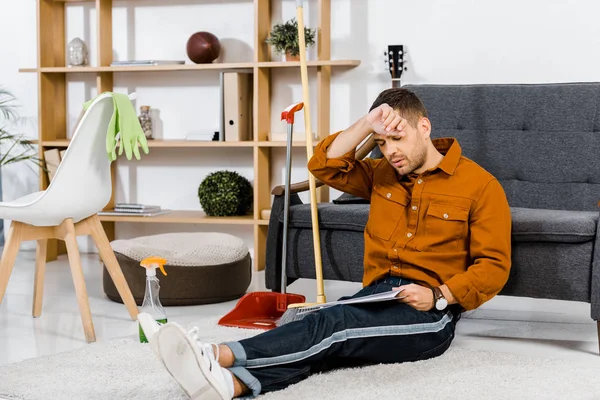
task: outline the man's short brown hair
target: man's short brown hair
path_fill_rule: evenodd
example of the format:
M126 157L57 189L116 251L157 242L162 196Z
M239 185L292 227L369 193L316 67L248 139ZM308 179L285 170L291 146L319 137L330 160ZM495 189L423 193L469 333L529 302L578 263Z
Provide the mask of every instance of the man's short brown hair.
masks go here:
M405 118L410 125L416 128L419 119L423 117L428 117L427 111L419 98L410 90L403 88L392 88L382 91L373 103L369 111L370 111L382 104L387 104L395 110L399 112L402 117Z

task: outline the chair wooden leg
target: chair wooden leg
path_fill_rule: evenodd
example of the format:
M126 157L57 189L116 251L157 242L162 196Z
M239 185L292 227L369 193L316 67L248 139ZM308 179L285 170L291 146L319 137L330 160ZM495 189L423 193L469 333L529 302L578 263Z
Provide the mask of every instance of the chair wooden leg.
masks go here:
M77 237L73 220L69 218L59 226L59 230L66 244L69 262L78 302L86 339L89 342L95 342L96 340L94 328L89 303L84 277L81 264L81 260L77 241Z
M36 266L34 282L34 291L32 311L33 318L41 316L42 310L42 305L44 286L44 279L46 263L47 249L48 239L37 239L36 260Z
M1 305L8 283L20 246L22 239L23 224L12 220L6 239L5 244L0 262L0 303Z
M100 221L98 217L95 215L86 220L89 231L97 247L101 257L114 283L116 288L133 320L136 320L139 312L133 296L114 253Z

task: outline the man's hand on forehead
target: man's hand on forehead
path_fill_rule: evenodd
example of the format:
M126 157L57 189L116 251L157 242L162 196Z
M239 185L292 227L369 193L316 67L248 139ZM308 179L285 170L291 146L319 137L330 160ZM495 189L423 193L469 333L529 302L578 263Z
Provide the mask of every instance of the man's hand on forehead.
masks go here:
M370 112L367 116L367 120L371 125L373 132L379 135L388 136L396 138L400 138L405 136L404 128L407 124L407 120L402 117L399 113L387 104L382 104Z

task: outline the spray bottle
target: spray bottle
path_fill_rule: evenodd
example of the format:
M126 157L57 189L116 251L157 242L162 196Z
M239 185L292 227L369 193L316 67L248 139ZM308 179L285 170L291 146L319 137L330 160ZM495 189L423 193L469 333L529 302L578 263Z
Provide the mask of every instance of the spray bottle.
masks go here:
M160 287L158 278L156 276L156 269L160 268L161 272L166 276L167 274L164 269L165 259L158 257L149 257L144 259L140 263L141 266L146 268L146 281L145 294L141 311L150 314L158 323L165 324L167 321L166 313L159 299L159 291ZM148 343L147 339L140 324L139 329L139 337L141 343Z

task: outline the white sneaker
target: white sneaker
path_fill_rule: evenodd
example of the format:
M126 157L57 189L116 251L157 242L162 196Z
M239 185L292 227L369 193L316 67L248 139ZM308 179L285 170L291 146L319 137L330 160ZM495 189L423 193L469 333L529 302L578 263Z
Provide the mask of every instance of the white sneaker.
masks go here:
M232 377L224 375L230 373L218 364L218 347L216 345L217 353L215 357L213 345L199 342L197 327L188 332L176 323L170 322L161 327L155 335L155 340L158 351L158 355L168 371L192 400L229 400L234 397L228 381Z

